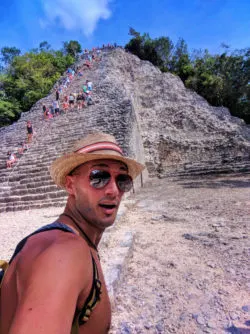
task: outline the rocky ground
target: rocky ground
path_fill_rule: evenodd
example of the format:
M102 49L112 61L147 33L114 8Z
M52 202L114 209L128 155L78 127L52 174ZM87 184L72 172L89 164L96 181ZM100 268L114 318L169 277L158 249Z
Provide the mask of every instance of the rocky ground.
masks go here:
M120 229L130 231L134 234L133 250L122 279L117 288L113 317L112 334L125 333L183 333L187 334L210 333L250 333L250 269L249 265L250 245L250 226L249 222L250 204L250 175L234 177L208 178L188 180L157 180L148 185L139 193L131 197L127 205L129 210L119 223Z
M250 226L249 222L250 204L250 175L241 175L175 180L163 179L150 181L141 191L126 198L115 227L107 231L100 246L100 253L113 304L113 319L110 334L145 333L166 333L195 334L208 333L215 334L234 333L243 334L250 333L250 268L249 264L250 246ZM1 237L0 258L6 258L12 253L15 243L23 236L38 226L52 221L62 209L53 209L1 214L0 223Z

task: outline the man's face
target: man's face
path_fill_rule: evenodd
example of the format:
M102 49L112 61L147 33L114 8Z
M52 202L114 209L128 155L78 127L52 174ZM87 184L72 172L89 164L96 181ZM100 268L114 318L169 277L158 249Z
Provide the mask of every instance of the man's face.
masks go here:
M96 160L88 162L80 166L74 171L72 176L67 176L66 186L67 190L74 198L74 204L78 214L91 225L103 230L113 224L116 217L120 202L124 192L119 189L116 184L115 177L120 174L127 174L127 166L118 161L105 159L106 160ZM96 188L91 185L90 176L92 171L107 171L111 177L108 183L104 187Z

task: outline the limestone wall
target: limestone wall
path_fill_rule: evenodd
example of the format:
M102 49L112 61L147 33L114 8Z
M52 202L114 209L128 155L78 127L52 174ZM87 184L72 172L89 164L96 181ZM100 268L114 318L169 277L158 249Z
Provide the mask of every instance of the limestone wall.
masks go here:
M145 154L145 159L150 175L166 176L178 173L199 173L245 170L249 169L250 149L250 130L241 119L232 117L226 108L210 106L207 101L194 92L186 89L179 78L169 73L162 73L149 62L139 60L138 58L117 49L109 59L105 67L105 71L115 87L122 85L127 96L131 99L139 126Z

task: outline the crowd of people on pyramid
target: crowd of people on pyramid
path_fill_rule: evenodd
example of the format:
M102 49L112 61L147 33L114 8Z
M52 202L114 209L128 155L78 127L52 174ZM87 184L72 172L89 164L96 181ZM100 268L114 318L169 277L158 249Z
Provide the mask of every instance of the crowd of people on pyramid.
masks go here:
M67 80L60 85L56 90L55 95L55 100L47 107L44 103L42 109L44 120L48 120L57 116L61 114L65 114L76 109L80 110L89 105L93 105L93 100L91 95L93 90L93 86L92 81L88 80L82 85L81 90L73 91L68 94L65 93L65 90L69 88L70 84L73 79L75 75L73 70L70 67L68 70L70 74L66 77L70 80Z
M75 78L84 76L84 69L92 67L93 63L101 60L100 49L96 50L93 48L91 55L86 49L83 54L84 63L80 67L79 65L74 68L68 68L67 71L66 76L60 83L56 90L55 94L55 98L51 104L47 105L43 104L42 108L43 116L45 120L49 120L62 114L66 114L70 111L74 111L75 109L80 110L94 103L92 97L93 86L92 82L88 80L82 85L81 89L77 91L73 90L69 93L67 93L69 90L72 82Z
M84 62L81 67L79 65L74 68L68 68L67 71L66 76L60 83L55 92L55 98L52 103L47 107L44 103L42 107L44 120L49 120L60 115L76 110L80 110L94 103L92 98L93 86L92 82L88 80L82 85L81 90L73 91L66 95L66 93L75 77L84 77L84 69L91 69L94 62L98 62L102 59L101 48L97 48L93 47L91 52L86 48L80 57ZM27 121L27 136L26 140L19 142L17 152L9 151L7 153L6 168L11 168L25 152L29 149L33 136L33 128L31 121ZM107 50L116 48L117 46L115 42L114 45L110 44L103 44L102 48Z

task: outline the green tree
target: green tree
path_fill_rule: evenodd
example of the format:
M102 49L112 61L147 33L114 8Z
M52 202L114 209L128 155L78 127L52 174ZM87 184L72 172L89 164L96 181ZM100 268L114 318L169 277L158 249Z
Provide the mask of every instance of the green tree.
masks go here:
M46 41L44 41L40 43L39 46L40 51L49 51L51 49L51 45Z
M53 64L54 56L53 54L43 51L43 52L36 54L29 52L22 56L15 58L12 63L11 70L11 76L9 81L5 81L5 85L4 86L7 96L17 98L20 102L23 109L26 110L39 99L46 95L53 85L59 78L61 74L58 70Z
M179 39L174 49L170 62L169 70L180 77L184 83L193 72L193 68L189 54L187 45L184 39Z
M21 51L15 47L2 47L1 50L1 57L0 59L6 64L4 65L8 65L13 61L14 57L19 56L21 53Z
M147 60L151 62L156 66L163 66L163 62L160 56L157 52L156 47L155 41L150 38L149 34L146 33L141 36L141 35L132 28L130 28L129 34L133 36L134 36L125 47L126 50L136 55L141 59L143 60Z
M193 66L193 72L185 82L186 86L193 89L209 101L212 105L219 106L224 106L228 107L231 113L236 116L244 118L248 124L250 121L250 105L249 92L250 68L249 49L244 50L238 50L230 54L224 53L211 56L207 50L194 57Z
M141 36L137 36L139 37L132 38L125 46L125 50L126 50L138 56L139 58L143 59L143 41Z
M11 123L17 119L20 113L20 108L17 102L16 103L8 101L4 99L0 98L0 126L4 126L9 124Z
M148 34L142 35L131 27L128 34L132 37L125 47L125 49L136 55L143 60L149 60L163 71L169 71L179 76L187 87L192 89L202 96L207 99L209 103L215 106L224 106L229 108L230 112L234 115L242 118L248 123L250 123L250 48L240 50L230 51L230 47L224 43L221 45L224 53L212 55L206 50L200 50L193 52L191 56L188 51L188 47L185 41L181 37L174 47L171 40L167 37L161 37L152 40Z
M75 61L74 57L70 55L63 55L65 54L61 51L54 51L53 54L53 59L51 60L54 67L62 74L65 70L68 67L74 63Z
M163 37L158 38L154 40L154 47L158 57L161 59L161 63L160 67L162 71L169 71L170 66L171 62L172 53L174 48L174 45L170 38L161 36Z
M70 55L66 55L61 51L55 51L50 49L47 42L42 42L38 49L28 52L23 55L13 57L8 65L0 75L0 125L5 125L10 123L17 119L22 111L27 111L39 99L47 95L55 83L66 69L69 66L74 62L74 58Z
M78 41L70 40L72 41L67 42L63 42L63 49L66 55L70 55L75 58L76 58L78 54L82 52L82 50L81 46Z
M129 30L129 35L135 37L133 38L137 38L140 37L140 33L135 30L134 28L130 27Z

